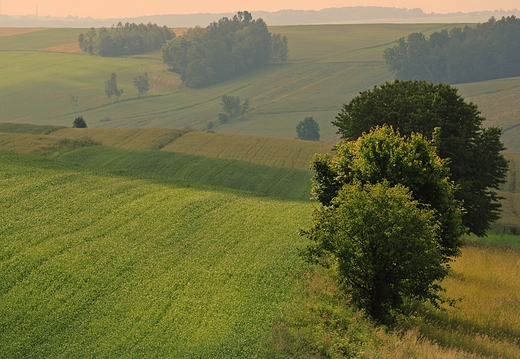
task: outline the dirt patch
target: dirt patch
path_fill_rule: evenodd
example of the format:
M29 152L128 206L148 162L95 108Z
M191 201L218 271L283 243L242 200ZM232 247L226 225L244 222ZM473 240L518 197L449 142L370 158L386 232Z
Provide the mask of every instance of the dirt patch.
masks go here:
M46 28L10 28L6 27L4 28L0 28L0 37L4 37L22 34L46 30Z
M42 50L47 51L68 53L72 53L79 52L81 51L77 42L73 42L75 43L70 43L51 47L45 48Z

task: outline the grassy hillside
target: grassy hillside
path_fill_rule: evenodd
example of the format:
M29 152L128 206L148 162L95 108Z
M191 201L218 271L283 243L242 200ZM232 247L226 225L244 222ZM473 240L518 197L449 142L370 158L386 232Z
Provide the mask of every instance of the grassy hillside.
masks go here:
M253 357L285 302L295 297L302 264L295 251L303 242L296 229L307 223L311 209L309 203L277 201L201 189L180 187L173 182L158 182L135 175L128 176L86 171L38 157L0 152L1 189L0 284L0 356L6 358L127 357Z
M215 128L217 132L252 134L273 137L295 138L297 123L307 116L312 116L320 123L322 139L334 142L337 138L331 122L343 104L362 91L393 77L386 67L382 58L382 50L398 38L415 31L428 33L452 26L444 24L386 24L382 25L334 25L274 27L270 30L287 36L290 44L289 62L279 65L272 65L234 80L199 90L185 89L175 74L166 71L158 53L132 57L108 58L93 57L85 54L42 50L69 44L77 39L78 29L57 29L0 37L0 56L3 66L0 71L3 80L0 86L0 106L4 109L0 121L62 125L69 126L76 115L83 115L90 127L170 127L181 128L188 126L205 130L209 122L216 121L219 112L221 95L230 94L250 99L251 109L244 117ZM113 71L117 74L119 84L125 91L119 102L110 104L104 93L104 82ZM137 93L132 84L133 78L146 71L151 79L151 89L145 98L137 99ZM69 99L71 95L78 97L78 106L74 106Z

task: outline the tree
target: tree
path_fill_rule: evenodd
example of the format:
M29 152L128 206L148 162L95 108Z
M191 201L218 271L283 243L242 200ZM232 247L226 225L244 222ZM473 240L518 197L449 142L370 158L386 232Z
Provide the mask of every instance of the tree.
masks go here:
M450 260L460 254L462 228L459 203L453 198L454 186L448 179L448 169L445 162L436 155L435 148L424 136L417 133L405 138L389 126L375 128L355 141L342 141L336 145L336 155L315 155L312 164L315 171L312 190L314 196L321 204L314 211L314 224L310 229L302 232L313 242L306 250L306 257L312 262L337 269L355 305L366 310L375 319L382 322L388 321L394 311L400 311L406 298L422 301L428 300L435 304L443 301L439 293L442 289L438 283L448 274Z
M492 223L499 218L500 210L499 197L494 189L498 189L499 185L505 181L508 163L501 153L504 149L500 140L501 130L494 127L484 128L482 124L484 120L475 104L466 102L457 93L457 89L449 85L428 83L424 81L401 81L397 80L363 92L346 104L333 122L343 139L354 140L375 126L391 125L403 135L409 136L413 133L421 133L429 139L433 139L440 157L447 160L450 171L450 177L459 188L455 196L464 206L463 222L468 231L479 236L484 236Z
M320 137L319 132L320 128L318 123L311 117L307 117L299 123L296 128L296 131L299 139L306 140L319 141Z
M272 51L271 60L274 62L283 62L287 61L288 57L288 42L286 36L283 36L283 37L279 34L273 34L272 37Z
M112 95L116 96L117 100L117 101L121 94L123 94L123 89L118 89L117 84L116 74L112 72L110 79L106 80L105 83L105 92L108 98L110 99Z
M249 108L249 99L245 100L243 104L238 96L222 95L221 100L221 104L223 112L219 114L219 122L224 123L231 119L233 119L244 115Z
M145 71L144 75L138 75L140 76L134 78L134 86L138 91L138 98L149 90L150 86L149 85L148 76L146 72Z
M80 117L76 117L74 121L73 122L72 127L75 128L87 128L87 125L85 121L81 115Z

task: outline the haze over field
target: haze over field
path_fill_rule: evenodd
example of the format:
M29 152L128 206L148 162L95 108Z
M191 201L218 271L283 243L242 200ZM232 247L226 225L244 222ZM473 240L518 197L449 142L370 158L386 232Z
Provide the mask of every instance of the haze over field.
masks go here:
M225 0L217 2L211 2L200 0L185 2L173 2L169 0L155 0L147 1L145 6L142 1L132 0L94 0L87 2L65 2L57 0L4 0L1 4L0 14L19 15L37 14L41 16L71 16L103 18L148 16L162 14L185 14L234 12L244 8L250 11L267 11L272 12L289 9L306 10L320 10L326 8L358 6L374 6L404 8L412 9L419 8L428 13L474 12L479 11L489 11L501 9L508 10L518 7L518 0L497 0L492 2L485 0L439 1L435 2L424 0L394 0L390 1L376 0L365 1L359 0L327 0L318 2L311 0L294 0L278 1L258 0L248 1L246 5L242 1L234 0Z

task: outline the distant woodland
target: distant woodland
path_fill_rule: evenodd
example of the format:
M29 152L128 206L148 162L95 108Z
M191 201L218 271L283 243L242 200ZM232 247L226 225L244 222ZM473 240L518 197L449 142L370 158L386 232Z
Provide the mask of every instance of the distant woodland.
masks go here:
M455 28L433 33L428 39L421 33L412 33L406 38L399 39L397 45L384 51L384 59L399 79L422 79L437 82L460 83L481 81L493 79L520 76L520 20L514 16L504 17L498 21L493 17L486 22L473 27Z
M158 25L149 23L147 25L143 24L127 23L124 26L120 21L117 25L110 28L101 27L100 29L91 28L86 34L80 34L78 39L79 47L85 52L102 56L111 56L132 55L144 53L157 50L167 41L173 38L175 35L167 26L159 27Z
M168 41L162 48L162 55L164 63L168 65L170 70L180 75L183 82L188 87L197 88L226 80L260 67L270 61L279 62L287 60L288 49L287 38L277 34L272 34L268 31L266 23L261 19L253 20L250 12L239 12L232 19L225 17L204 28L200 27L189 29L185 35Z

